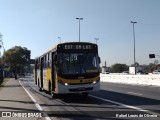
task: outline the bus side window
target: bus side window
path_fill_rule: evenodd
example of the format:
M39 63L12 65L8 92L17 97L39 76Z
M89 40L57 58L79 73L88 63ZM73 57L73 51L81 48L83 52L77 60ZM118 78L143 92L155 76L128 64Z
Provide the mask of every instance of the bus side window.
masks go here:
M40 63L38 62L40 62L38 58L37 63L37 69L40 69Z
M44 68L46 68L46 56L44 56L44 62L43 60Z
M49 54L48 60L49 59L48 65L50 69L51 67L51 51Z
M46 54L46 68L48 68L48 54Z

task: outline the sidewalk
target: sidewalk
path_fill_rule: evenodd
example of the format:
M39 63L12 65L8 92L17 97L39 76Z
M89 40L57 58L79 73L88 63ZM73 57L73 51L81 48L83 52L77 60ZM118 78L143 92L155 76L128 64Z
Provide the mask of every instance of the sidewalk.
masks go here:
M20 84L18 80L12 79L10 79L5 85L1 91L0 92L0 116L2 116L2 112L6 111L9 112L22 112L22 110L24 114L25 110L27 112L33 113L34 112L38 112L38 110L34 104L34 103L27 94ZM13 119L17 120L20 119L20 120L24 119L27 120L25 119L34 120L44 120L44 116L43 118L37 118L39 117L35 118L34 117L26 118L20 118L14 117L16 118L10 118L10 119L15 120ZM4 119L8 120L9 118L4 118L0 117L0 120L2 119L4 120Z

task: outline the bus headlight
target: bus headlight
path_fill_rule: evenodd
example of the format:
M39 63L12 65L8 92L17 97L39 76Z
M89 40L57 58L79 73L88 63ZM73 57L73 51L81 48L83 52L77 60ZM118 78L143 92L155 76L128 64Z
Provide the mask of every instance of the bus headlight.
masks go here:
M65 86L68 86L69 84L64 82L60 80L58 80L59 83Z
M63 84L66 86L68 86L68 83Z
M99 82L101 80L99 79L95 81L93 81L93 84L95 84Z
M94 81L93 80L93 84L96 84L98 82Z

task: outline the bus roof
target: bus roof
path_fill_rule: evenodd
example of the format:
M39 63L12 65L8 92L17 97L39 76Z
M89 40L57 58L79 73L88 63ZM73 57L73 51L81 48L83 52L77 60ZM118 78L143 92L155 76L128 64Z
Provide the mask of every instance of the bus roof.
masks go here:
M79 44L77 43L86 44L90 44L97 45L95 43L87 42L66 42L62 43L58 43L60 44L53 45L49 48L48 49L48 50L41 55L35 58L35 59L40 58L44 55L51 51L52 51L56 50L58 45L67 44Z

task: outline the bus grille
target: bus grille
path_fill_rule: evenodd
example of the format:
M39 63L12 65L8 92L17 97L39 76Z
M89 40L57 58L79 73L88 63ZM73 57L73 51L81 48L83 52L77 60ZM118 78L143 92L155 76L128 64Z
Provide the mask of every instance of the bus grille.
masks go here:
M93 87L90 87L86 88L79 88L73 89L69 89L70 92L75 92L82 91L86 91L93 90Z

